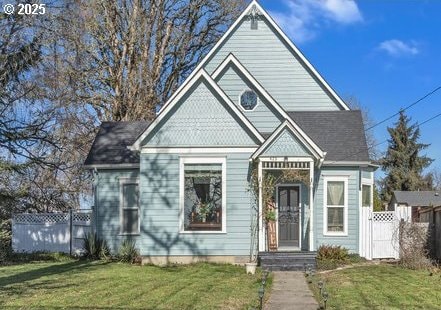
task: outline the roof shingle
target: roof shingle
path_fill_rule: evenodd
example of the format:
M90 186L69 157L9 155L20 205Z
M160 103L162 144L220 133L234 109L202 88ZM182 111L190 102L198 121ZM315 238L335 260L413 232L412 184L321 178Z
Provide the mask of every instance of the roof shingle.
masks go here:
M304 111L300 112L288 112L288 114L301 128L323 151L327 152L325 159L327 161L370 161L363 126L362 117L360 111ZM128 164L139 163L139 155L135 152L130 151L127 147L133 144L139 135L143 133L150 123L142 120L135 122L103 122L92 146L84 165L117 164ZM271 133L264 133L263 135L266 139Z
M393 193L398 204L406 204L409 206L441 206L441 196L435 191L394 191Z
M288 114L323 151L327 152L325 159L327 161L370 161L366 140L361 112L356 109L351 111L314 111L288 112Z
M133 122L104 122L102 123L84 164L86 165L117 164L134 164L139 163L139 154L128 149L127 147L133 144L141 133L146 129L149 124L147 121L137 121Z

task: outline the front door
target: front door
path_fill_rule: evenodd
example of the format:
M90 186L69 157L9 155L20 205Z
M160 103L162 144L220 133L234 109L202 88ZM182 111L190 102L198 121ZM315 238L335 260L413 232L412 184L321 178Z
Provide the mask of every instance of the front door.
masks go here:
M300 214L299 193L299 187L295 186L282 186L278 188L278 247L299 247L299 218Z

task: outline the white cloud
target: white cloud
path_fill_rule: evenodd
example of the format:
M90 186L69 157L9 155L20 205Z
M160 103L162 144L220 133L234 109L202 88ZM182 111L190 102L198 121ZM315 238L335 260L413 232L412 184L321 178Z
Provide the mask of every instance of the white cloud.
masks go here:
M349 24L363 21L363 17L356 2L352 0L283 0L287 8L285 13L277 12L271 12L271 14L284 31L298 43L304 42L313 39L322 26L331 22L339 24Z
M338 22L343 23L348 23L346 24L362 21L363 19L362 15L355 1L347 0L326 0L322 1L318 1L320 6L324 6L323 9L329 14L331 18Z
M419 50L415 42L412 42L406 43L400 40L394 39L390 39L392 40L387 40L382 42L378 47L381 51L382 50L386 51L389 55L394 56L402 56L415 55L419 53Z

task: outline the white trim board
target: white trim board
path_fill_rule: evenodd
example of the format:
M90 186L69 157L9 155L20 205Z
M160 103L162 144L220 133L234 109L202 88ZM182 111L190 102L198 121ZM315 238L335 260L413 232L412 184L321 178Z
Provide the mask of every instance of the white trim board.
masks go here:
M227 171L226 162L227 162L226 157L181 157L179 163L179 234L226 234L226 224L227 216L226 218L227 208L226 202L227 198L227 180L226 169ZM219 164L219 162L222 166L222 231L205 231L201 230L197 231L186 231L184 228L185 214L184 210L185 206L185 164Z
M135 164L100 164L84 165L83 168L86 169L92 169L90 170L96 169L100 170L101 169L105 170L120 169L138 169L140 166L139 162Z
M215 147L211 148L207 147L201 148L190 147L186 148L187 147L175 148L149 148L145 147L141 149L141 154L217 154L240 153L252 153L256 151L257 147Z
M348 204L349 194L348 189L349 177L337 176L325 176L323 179L323 236L328 237L326 236L340 237L338 236L344 237L348 237L348 211L349 207ZM329 181L344 182L344 206L328 206L331 207L343 207L343 232L336 232L328 231L328 223L327 216L328 218L327 191L327 184Z
M216 83L208 74L204 69L200 69L188 82L182 90L177 96L174 96L172 101L163 108L157 117L138 138L136 141L129 149L133 151L140 150L141 144L144 140L162 120L165 116L169 114L172 109L189 90L191 87L201 79L204 79L209 85L222 99L228 106L238 117L242 122L251 132L260 143L263 143L265 140L262 136L252 124L245 116L240 110L223 91Z
M279 135L284 129L287 129L299 139L301 143L305 145L307 149L311 152L316 159L320 159L325 157L326 153L319 148L300 128L296 129L289 120L285 120L272 134L256 151L251 158L255 161L259 155L263 153Z
M275 30L290 48L294 54L296 54L301 61L311 73L323 86L335 100L339 104L340 104L343 110L350 110L348 106L344 102L312 65L294 44L286 35L278 25L260 5L257 0L253 0L231 26L210 51L196 67L184 82L171 97L162 108L161 111L166 109L169 104L181 93L189 82L197 73L201 69L202 69L211 58L214 53L222 46L224 42L237 27L239 25L243 18L247 16L252 9L256 8L264 16Z
M119 179L119 183L120 191L119 196L120 202L119 200L120 220L120 226L119 235L124 236L136 236L140 235L141 210L140 205L140 197L139 178L123 177ZM127 233L123 231L123 211L125 210L137 210L138 212L138 231L134 233ZM124 185L137 185L138 187L138 197L137 208L130 208L124 207L125 200L124 193Z

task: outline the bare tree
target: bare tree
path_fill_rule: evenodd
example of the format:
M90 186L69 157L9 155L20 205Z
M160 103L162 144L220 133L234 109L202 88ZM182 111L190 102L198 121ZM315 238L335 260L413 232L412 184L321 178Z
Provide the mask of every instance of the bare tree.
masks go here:
M91 2L78 0L74 3L75 9L69 10L79 14L60 21L62 38L60 45L64 49L66 60L62 68L58 68L65 78L69 78L69 84L81 100L92 107L100 120L131 120L152 119L155 115L157 107L164 103L195 67L225 31L244 6L244 0L124 0L112 1L96 0Z
M81 167L92 143L98 123L105 120L126 120L153 119L157 105L163 104L178 87L226 30L244 5L244 1L210 0L131 0L103 1L67 0L57 2L48 8L44 17L22 20L13 28L8 29L17 32L26 28L34 34L35 42L27 38L36 48L32 49L35 60L23 79L14 84L15 89L9 88L2 95L18 98L17 104L9 106L7 117L1 118L11 124L19 124L18 118L22 117L32 127L8 127L8 135L0 135L0 144L9 143L10 164L23 163L23 158L33 156L35 160L44 160L44 165L25 165L18 174L9 172L1 177L6 188L20 190L20 203L13 203L33 208L38 211L79 207L81 194L86 193L90 187L90 179ZM8 68L4 67L4 72L13 72ZM9 34L5 30L4 38Z

